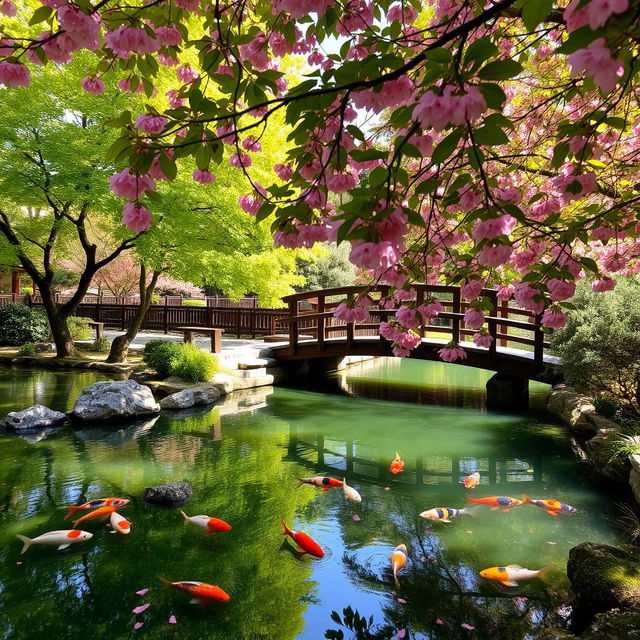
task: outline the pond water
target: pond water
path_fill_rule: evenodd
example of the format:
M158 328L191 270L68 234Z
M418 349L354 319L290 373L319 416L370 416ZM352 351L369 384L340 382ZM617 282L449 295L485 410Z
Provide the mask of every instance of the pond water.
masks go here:
M526 639L537 627L562 624L567 586L565 571L568 549L585 540L614 543L617 539L614 501L595 486L572 456L562 430L535 409L518 415L484 410L482 390L489 374L455 365L394 361L365 365L333 379L339 393L268 387L208 410L161 415L155 420L111 427L64 428L40 440L0 434L0 639L51 638L57 640L148 638L318 640L329 630L342 629L346 638L357 637L331 618L348 607L374 620L368 638L403 637L421 639ZM34 545L23 556L16 534L31 536L66 527L64 506L111 495L132 500L120 512L132 522L131 535L110 534L105 524L84 523L94 538L64 550ZM81 387L99 378L92 374L6 370L0 373L0 415L38 400L56 409L69 409ZM580 510L574 516L552 517L533 505L524 505L505 513L480 506L473 516L458 516L451 524L427 522L417 514L432 507L464 507L467 492L458 481L478 469L483 480L472 496L556 497ZM189 515L206 514L226 520L233 530L206 536L193 526L184 526L179 511L148 506L139 499L144 486L186 478L194 488L194 496L184 509ZM477 572L488 567L518 564L535 570L552 562L553 568L546 580L528 580L512 590L481 579ZM188 595L165 587L160 578L214 583L229 593L231 601L203 608L188 604ZM296 478L326 474L343 478L362 494L362 503L345 502L340 488L324 492L307 485L296 489ZM299 557L282 534L280 520L311 535L325 550L325 558ZM388 557L400 542L408 546L409 562L395 587ZM393 477L388 467L397 450L405 460L405 471ZM539 405L544 388L532 387L533 405ZM149 608L137 616L131 610L148 602Z

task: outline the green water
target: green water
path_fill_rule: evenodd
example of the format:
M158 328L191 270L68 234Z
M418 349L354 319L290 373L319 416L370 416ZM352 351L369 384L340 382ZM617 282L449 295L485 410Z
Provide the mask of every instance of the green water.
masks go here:
M568 583L564 571L569 548L585 540L615 542L618 536L612 499L594 486L572 456L561 428L548 423L540 412L514 415L484 411L482 390L488 374L453 365L405 362L398 365L364 366L334 380L342 395L281 388L260 390L240 402L242 412L235 414L232 398L212 410L161 416L154 422L57 431L40 440L0 434L0 639L102 639L147 638L315 640L323 638L326 630L339 628L330 615L349 606L374 620L372 638L388 639L404 628L408 639L526 639L540 626L559 625ZM32 536L65 527L63 506L112 495L132 499L121 511L133 524L130 536L111 535L104 525L85 523L94 538L63 551L35 546L22 556L16 533ZM0 373L1 413L37 401L68 410L81 387L97 379L94 375L11 370ZM483 475L474 496L530 494L534 498L558 498L580 509L575 516L553 518L529 504L506 513L480 508L474 517L461 516L450 524L428 523L417 515L430 507L463 507L466 493L459 480L476 469ZM139 497L144 486L187 478L196 492L185 509L189 515L204 513L230 522L232 531L205 537L199 529L184 526L178 511L145 505ZM553 561L554 569L546 582L532 580L511 591L479 579L478 570L497 565L518 564L535 570ZM189 604L187 595L164 587L159 578L212 582L231 594L231 601L203 609ZM345 502L339 489L323 492L307 485L296 489L295 478L323 474L345 477L362 495L362 504ZM299 558L281 534L280 519L310 534L327 552L323 559ZM394 587L388 557L400 542L408 545L410 561L398 588ZM392 477L388 467L397 449L405 460L405 472ZM450 401L448 406L397 401L410 391L424 401ZM136 617L131 609L147 602L151 607ZM356 393L388 399L348 396ZM531 391L539 399L542 387ZM134 631L136 619L145 625ZM134 593L148 587L144 597Z

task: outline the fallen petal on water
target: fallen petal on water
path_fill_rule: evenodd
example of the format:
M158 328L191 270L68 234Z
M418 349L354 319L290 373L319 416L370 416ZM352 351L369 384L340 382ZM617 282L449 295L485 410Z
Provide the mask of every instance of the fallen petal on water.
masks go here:
M384 487L385 492L386 491L389 491L390 489L390 487Z
M556 545L556 542L552 541L548 541L548 544L551 545Z
M149 592L149 588L145 588L137 591L136 590L136 595L141 596L142 596Z
M150 605L151 604L147 603L136 607L131 611L136 615L142 613L148 609Z
M406 600L402 598L398 598L397 601L400 604L406 604L407 602Z
M175 616L173 615L172 614L169 618L169 624L177 624L177 620Z
M357 514L354 514L352 518L353 520L353 521L357 522L361 521L361 517Z
M467 630L471 631L475 630L475 627L467 623L463 623L462 622L461 627Z
M134 629L136 630L141 628L144 624L143 622L136 622L133 626Z
M391 591L391 595L395 597L397 594L395 591Z
M444 625L444 621L442 619L438 618L436 620L436 624L440 625Z
M468 534L473 534L473 531L471 530L466 530L465 532Z
M22 563L21 561L17 561L16 564L17 565L21 565Z
M406 630L405 629L401 629L397 631L395 637L400 639L405 638L406 634Z

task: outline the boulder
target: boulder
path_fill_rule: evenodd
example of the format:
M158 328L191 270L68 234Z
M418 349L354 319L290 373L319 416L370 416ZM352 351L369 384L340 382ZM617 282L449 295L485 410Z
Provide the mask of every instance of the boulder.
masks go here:
M195 385L165 397L160 402L161 409L184 409L199 405L205 405L214 403L219 399L221 394L217 386L210 384L204 384L200 385Z
M234 377L228 374L224 373L218 373L213 376L212 382L218 389L222 395L224 395L233 392L235 387L234 381L235 381Z
M572 432L576 433L586 438L593 437L597 432L597 428L587 417L596 413L593 405L591 399L569 386L564 384L558 384L552 388L547 399L547 404L546 408L549 413L556 417L569 426Z
M103 421L121 418L130 418L154 414L160 411L160 406L156 403L150 388L139 384L133 380L125 380L121 381L112 381L98 382L88 386L83 389L73 408L73 416L82 421Z
M135 370L130 373L129 378L130 380L134 380L140 384L144 384L150 381L157 379L157 374L154 370L148 369L143 369L141 370Z
M146 502L162 506L173 507L184 505L190 498L193 492L191 487L186 481L180 481L170 484L145 487L143 491L143 497Z
M570 549L567 567L567 574L572 586L573 602L572 626L574 630L579 630L591 623L595 614L617 609L624 611L637 610L640 605L640 548L630 547L617 547L596 543L586 542Z
M609 612L598 614L595 618L593 624L580 636L582 640L640 640L640 612L622 612L615 609Z
M587 456L588 461L592 465L594 473L608 482L619 484L626 484L629 477L629 462L623 459L612 459L611 454L611 440L617 437L617 430L601 430L596 436L585 442L582 446Z
M40 404L36 404L21 411L15 412L10 412L6 416L1 424L16 431L38 431L45 428L58 426L68 421L68 416L64 413L59 412L48 408Z

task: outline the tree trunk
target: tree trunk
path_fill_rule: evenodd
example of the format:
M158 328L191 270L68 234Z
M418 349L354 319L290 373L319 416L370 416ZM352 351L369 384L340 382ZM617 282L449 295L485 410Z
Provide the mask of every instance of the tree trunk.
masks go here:
M50 327L52 337L56 347L56 358L68 357L76 354L73 338L67 324L67 317L69 316L60 313L56 304L50 291L40 290L40 291Z
M154 270L150 283L146 285L146 269L144 265L141 265L140 282L140 304L126 332L113 340L110 351L106 361L110 363L119 363L126 362L128 350L130 344L136 336L139 331L145 315L152 301L155 288L160 272Z

